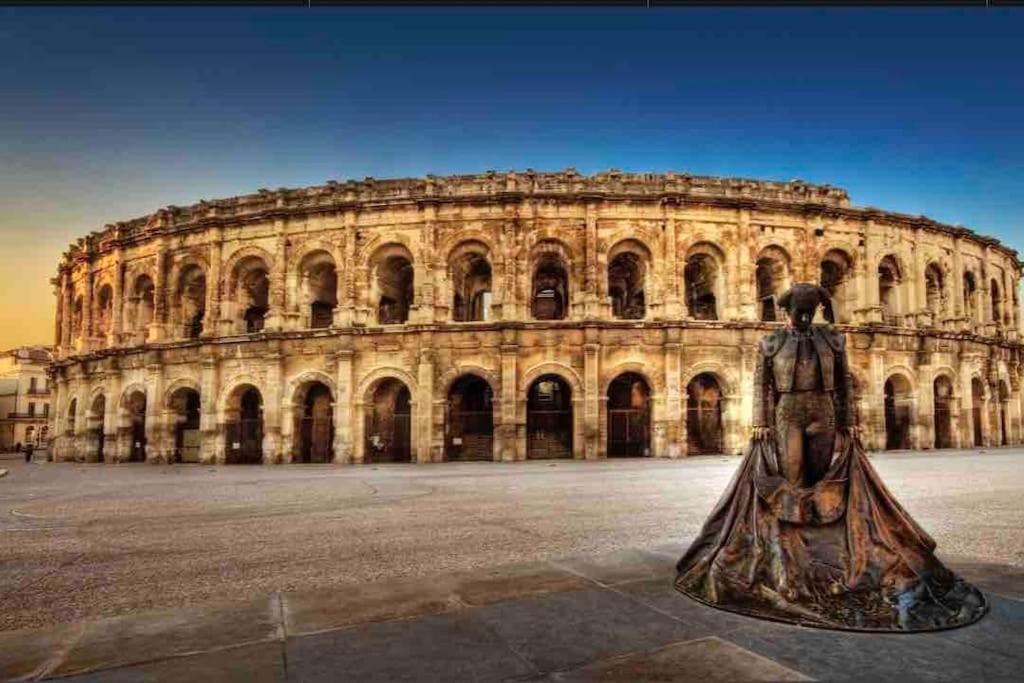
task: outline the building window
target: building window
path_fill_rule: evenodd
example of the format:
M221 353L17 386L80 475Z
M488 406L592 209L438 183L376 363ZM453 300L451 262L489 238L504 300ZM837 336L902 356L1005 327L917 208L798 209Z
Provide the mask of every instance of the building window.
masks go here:
M37 389L37 377L31 377L30 380L29 393L36 393Z
M49 416L49 404L45 402L42 406L43 413L42 414L44 418Z
M31 416L35 416L35 412L36 404L33 402L29 402L28 407L28 414L31 418Z

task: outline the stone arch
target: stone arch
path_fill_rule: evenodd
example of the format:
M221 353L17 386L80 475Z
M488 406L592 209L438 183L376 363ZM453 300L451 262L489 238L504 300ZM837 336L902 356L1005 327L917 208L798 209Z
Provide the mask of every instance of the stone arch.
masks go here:
M951 368L940 368L934 371L930 387L932 394L932 411L933 443L935 448L950 448L956 445L953 428L954 420L954 405L958 398L958 389L956 375Z
M933 258L927 262L923 271L925 307L932 315L932 325L937 326L941 323L942 319L948 315L949 293L949 281L947 269L938 260Z
M834 243L819 251L819 284L830 293L834 318L837 323L848 323L852 321L852 312L860 306L857 300L857 288L855 284L855 276L857 264L855 255L856 251L843 243Z
M203 331L208 293L211 286L209 279L209 267L205 259L195 254L188 254L175 262L170 279L169 323L175 330L174 338L198 338Z
M411 373L391 365L371 370L358 384L355 393L354 430L355 462L363 462L380 457L382 453L389 459L405 460L405 449L408 449L408 461L415 462L418 458L416 443L412 436L412 430L392 419L389 429L384 430L383 449L371 453L368 443L373 435L367 432L367 423L372 421L377 425L374 401L377 390L390 382L399 383L408 393L408 398L410 415L407 419L410 425L414 423L418 412L417 408L419 388ZM392 406L392 416L397 415L397 402L402 393L400 389ZM393 451L392 443L404 442L398 445L397 451Z
M626 319L641 319L646 318L653 280L654 262L652 251L645 242L635 237L628 237L615 242L607 252L607 265L602 271L601 283L603 296L611 301L612 314L615 318Z
M652 456L653 452L652 428L654 423L655 388L653 384L640 364L627 364L634 367L613 373L606 383L600 397L604 407L599 414L602 436L602 449L607 457Z
M368 280L365 294L367 307L376 311L375 323L379 324L400 324L408 322L411 311L416 303L415 287L417 262L413 252L403 241L391 239L375 247L366 263Z
M647 364L639 361L628 361L617 364L609 370L603 373L601 389L601 396L606 396L612 383L621 375L629 373L639 375L643 378L650 388L652 393L652 399L659 397L663 394L664 388L662 377L657 375L653 376L649 373Z
M444 252L446 260L445 276L446 288L442 295L445 302L450 302L451 318L457 322L490 320L490 308L495 286L501 278L495 277L492 251L487 242L469 238L458 241L449 251Z
M200 268L204 274L208 274L210 269L208 259L197 251L193 250L176 254L171 266L168 281L174 289L178 288L183 269L193 266Z
M495 460L494 433L500 409L493 379L481 373L470 370L461 372L444 383L444 447L446 460Z
M884 405L883 416L885 431L885 450L909 449L916 446L913 431L917 418L917 389L916 376L908 367L896 365L887 370L883 384L883 397Z
M684 295L687 313L691 318L699 320L717 320L722 318L724 312L725 296L725 280L726 260L724 252L715 243L708 241L696 241L685 252L683 272L683 281Z
M908 272L902 259L895 251L889 251L880 256L876 261L877 265L873 276L877 278L879 297L878 304L881 309L882 321L888 324L900 324L900 317L907 312L906 289L908 284L907 277Z
M793 278L793 262L790 253L782 246L775 242L770 242L761 248L755 259L754 285L758 304L758 318L763 321L781 321L785 317L777 302L783 293L791 286Z
M117 420L117 435L118 441L126 444L127 448L123 449L120 455L122 459L141 462L147 460L147 418L150 412L149 407L150 397L146 387L141 383L132 383L122 391L118 401ZM138 395L142 397L141 405L138 400Z
M222 388L217 398L216 407L219 418L222 418L228 407L228 402L234 392L240 387L246 385L250 385L257 389L263 397L267 396L261 380L255 376L249 373L241 373L233 376L228 380L223 383Z
M339 261L335 250L328 245L324 246L318 241L314 243L307 243L298 258L294 259L294 268L289 270L289 277L290 310L301 312L303 328L329 328L334 322L334 315L339 303Z
M466 231L455 230L445 237L437 249L437 253L443 256L447 262L451 260L452 253L462 245L469 243L477 243L484 248L489 258L498 252L493 235L485 231L477 229L464 230Z
M531 318L542 320L561 320L570 318L574 300L579 296L575 284L579 279L573 276L575 270L572 251L564 241L553 238L536 241L529 251L529 302Z
M225 260L223 270L225 275L226 291L222 291L222 297L227 298L232 297L237 286L238 267L241 262L251 259L261 260L268 274L272 277L272 268L274 261L273 255L262 247L254 245L246 245L237 249Z
M267 394L261 385L254 378L238 375L229 382L221 395L219 414L224 441L225 461L229 463L245 463L252 464L263 462L267 455L267 449L264 444Z
M568 382L573 393L573 401L583 401L583 382L576 370L567 364L554 361L547 361L533 366L524 373L521 385L526 389L543 375L558 375Z
M500 377L496 372L475 364L460 364L448 368L441 376L439 384L441 390L437 398L447 397L454 383L464 375L473 375L477 376L489 385L493 393L495 404L500 400Z
M417 402L419 389L418 384L411 373L395 366L381 366L365 374L358 384L354 395L357 401L365 403L372 392L380 382L389 379L395 379L405 384L412 394L412 401L415 406Z
M714 376L722 388L725 398L734 398L739 396L739 388L740 384L737 373L720 361L708 360L701 360L689 366L681 377L680 386L685 389L694 378L701 374L710 374Z
M165 390L162 397L162 406L164 410L171 410L174 408L172 401L174 394L183 388L193 390L202 396L201 384L192 378L178 378L169 384Z
M296 272L300 271L303 263L310 255L316 252L321 251L325 252L330 255L336 265L343 264L345 260L340 246L334 242L319 238L306 240L293 247L289 256L289 263L288 268L289 272Z
M284 443L291 445L285 449L287 459L292 462L310 462L325 463L334 461L334 446L337 391L335 381L326 373L319 370L311 369L299 373L286 383L282 405L283 418L282 422Z
M372 261L377 252L386 247L394 245L401 246L408 252L410 260L415 261L416 247L407 235L399 233L378 234L369 238L363 245L357 247L354 259L356 265L366 267Z

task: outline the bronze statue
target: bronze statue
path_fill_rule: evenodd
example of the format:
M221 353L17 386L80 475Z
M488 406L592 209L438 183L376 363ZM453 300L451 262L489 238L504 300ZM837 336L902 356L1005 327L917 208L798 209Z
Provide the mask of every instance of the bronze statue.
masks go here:
M811 324L819 305L824 306L826 319L832 322L829 292L814 284L796 284L779 300L789 317L787 325L761 340L755 374L753 436L736 474L697 538L678 563L677 590L712 606L760 617L828 628L882 631L934 630L970 624L985 615L988 604L978 589L953 574L934 555L935 543L888 492L867 457L860 442L851 395L844 336L829 325Z

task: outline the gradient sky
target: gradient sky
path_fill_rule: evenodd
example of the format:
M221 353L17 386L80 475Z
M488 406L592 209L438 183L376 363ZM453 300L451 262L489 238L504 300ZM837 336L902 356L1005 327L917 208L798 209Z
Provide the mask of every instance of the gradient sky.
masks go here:
M601 9L184 9L0 9L0 349L23 343L52 343L55 302L49 281L67 244L106 223L144 215L160 207L284 186L303 186L335 179L477 172L492 169L674 171L785 180L796 178L846 187L856 205L871 205L966 225L1024 250L1024 12L1011 10Z

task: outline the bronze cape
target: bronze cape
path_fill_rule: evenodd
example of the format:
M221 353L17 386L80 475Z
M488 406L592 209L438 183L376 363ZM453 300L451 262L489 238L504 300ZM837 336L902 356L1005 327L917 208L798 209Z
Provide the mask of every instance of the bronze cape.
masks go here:
M677 565L676 589L702 602L738 613L818 627L870 631L914 631L943 629L969 624L981 618L989 608L983 593L948 570L934 555L935 542L906 512L885 487L856 438L846 438L820 481L809 486L791 484L780 471L778 443L773 439L752 440L731 483L705 523L701 532Z

